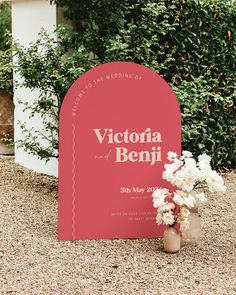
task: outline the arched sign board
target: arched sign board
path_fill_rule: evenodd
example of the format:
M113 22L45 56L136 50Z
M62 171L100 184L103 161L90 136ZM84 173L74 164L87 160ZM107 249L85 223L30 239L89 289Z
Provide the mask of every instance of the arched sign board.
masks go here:
M134 63L124 62L114 62L95 67L84 74L76 81L69 90L64 100L60 115L59 164L59 207L58 236L59 240L107 239L114 238L143 238L162 237L164 228L156 225L155 219L156 211L152 206L152 190L158 186L169 186L162 179L162 174L168 151L181 152L181 117L178 103L175 95L167 83L158 75L146 67Z

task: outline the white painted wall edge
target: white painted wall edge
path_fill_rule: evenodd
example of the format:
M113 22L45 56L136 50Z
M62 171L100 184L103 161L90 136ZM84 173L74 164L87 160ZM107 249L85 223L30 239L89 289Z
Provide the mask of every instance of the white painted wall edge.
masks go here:
M14 40L16 40L21 44L26 47L38 38L38 34L43 27L52 36L57 24L57 15L56 6L50 5L50 2L46 0L20 0L18 1L12 1L12 32ZM20 127L18 121L25 122L27 126L40 130L42 127L42 123L39 116L30 120L26 112L23 112L23 106L18 103L18 100L29 101L33 102L39 95L38 91L31 91L23 87L16 89L14 94L15 112L15 141L22 139L23 135ZM52 159L46 164L44 160L40 160L35 156L29 154L22 149L15 146L15 162L34 171L58 177L58 163L57 159ZM14 73L14 81L19 80L18 74Z

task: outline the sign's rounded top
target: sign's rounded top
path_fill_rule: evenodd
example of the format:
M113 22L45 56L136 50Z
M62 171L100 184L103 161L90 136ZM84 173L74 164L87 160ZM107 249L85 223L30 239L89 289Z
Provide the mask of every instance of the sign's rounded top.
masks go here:
M124 91L128 91L129 88L146 88L149 94L152 90L152 92L167 92L171 93L175 100L177 100L173 92L167 82L158 74L149 68L143 65L132 62L119 61L115 61L95 66L80 76L72 85L68 91L66 96L63 102L61 112L63 112L64 106L69 104L73 104L73 100L80 90L84 96L91 93L102 86L105 92L110 86L114 92L118 89L122 88ZM106 82L110 84L105 86ZM145 99L149 99L146 96Z

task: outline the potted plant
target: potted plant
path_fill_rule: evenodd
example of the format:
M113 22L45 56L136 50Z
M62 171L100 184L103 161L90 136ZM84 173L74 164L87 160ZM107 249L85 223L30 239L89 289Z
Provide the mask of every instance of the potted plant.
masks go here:
M199 156L197 161L193 158L192 153L187 151L183 151L182 156L178 157L177 153L171 152L168 153L168 159L171 163L165 164L162 178L167 181L177 189L171 193L167 188L159 188L154 191L153 196L153 206L157 209L156 224L164 224L168 226L164 234L164 249L168 252L177 252L180 248L180 242L181 238L186 241L197 242L200 235L200 218L198 218L198 208L200 204L206 202L206 198L203 189L209 189L210 192L225 192L226 188L222 177L215 171L210 166L211 157L205 154ZM181 226L176 227L177 223Z

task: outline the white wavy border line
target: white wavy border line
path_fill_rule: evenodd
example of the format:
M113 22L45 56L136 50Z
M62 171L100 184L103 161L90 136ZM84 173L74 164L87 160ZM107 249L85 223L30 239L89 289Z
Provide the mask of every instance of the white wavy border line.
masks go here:
M72 124L72 239L75 240L75 144L76 146L75 137L75 124Z

